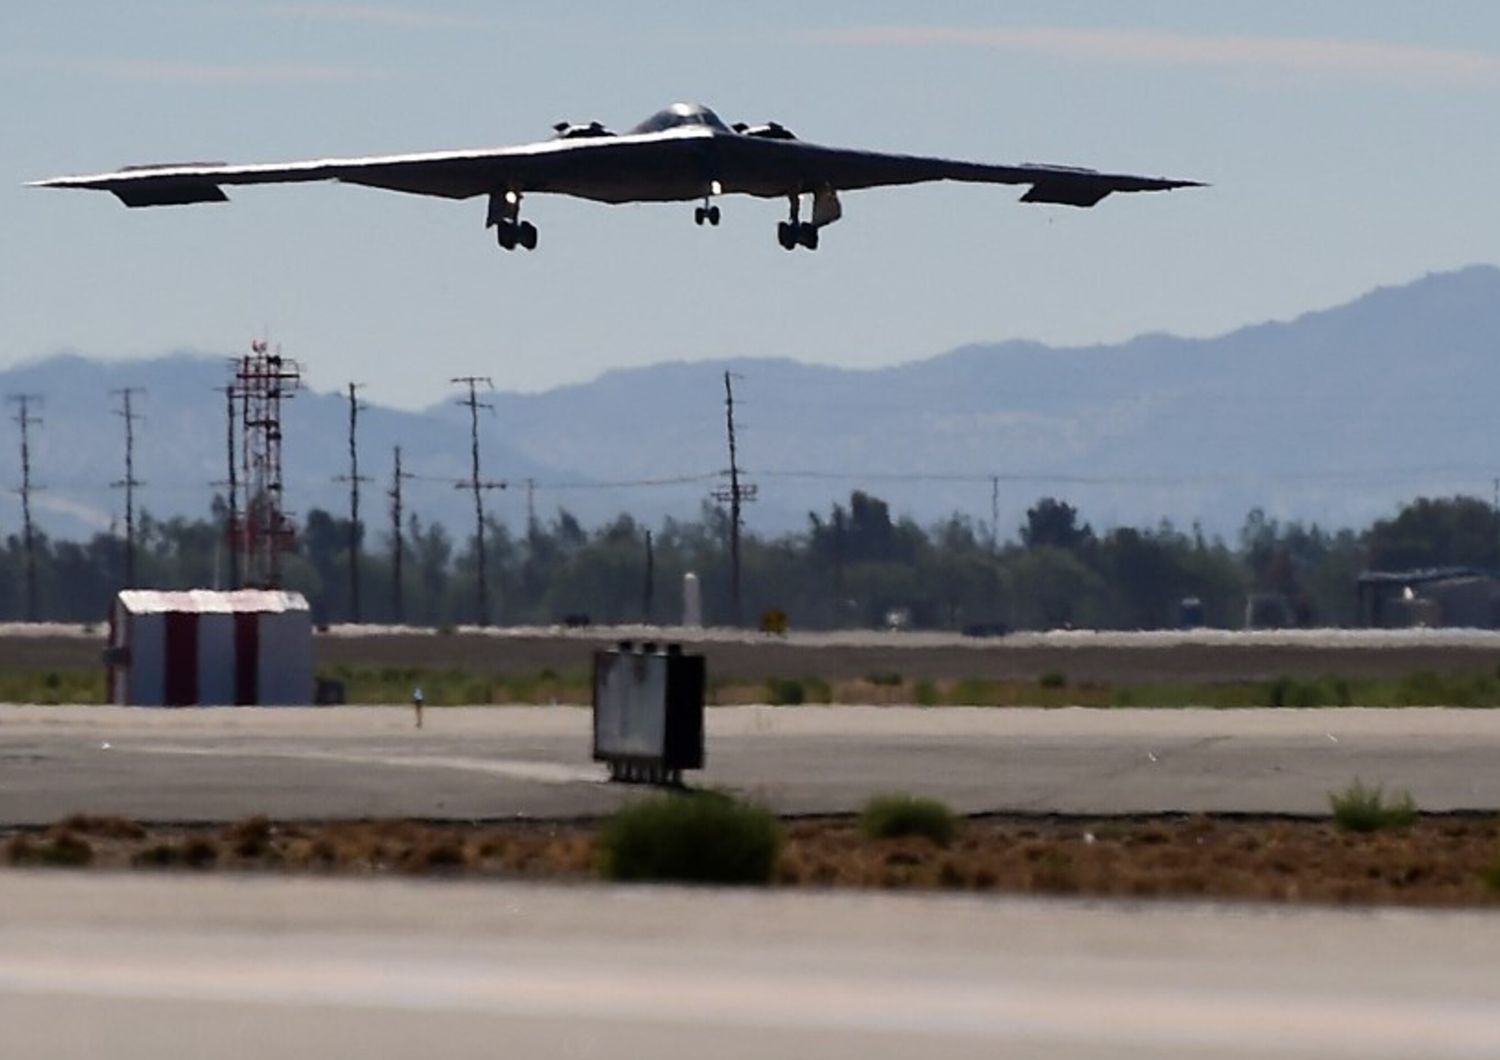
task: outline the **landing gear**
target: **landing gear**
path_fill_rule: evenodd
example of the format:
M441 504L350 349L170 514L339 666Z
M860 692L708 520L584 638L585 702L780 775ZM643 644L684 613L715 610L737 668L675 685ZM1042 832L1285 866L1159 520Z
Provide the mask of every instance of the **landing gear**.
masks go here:
M706 223L712 226L719 226L721 218L721 210L716 204L708 206L701 206L695 209L695 223L700 226Z
M802 246L810 250L817 250L819 243L819 230L814 224L799 222L780 222L778 226L778 241L783 248L790 251Z
M777 233L778 242L786 250L791 251L800 246L810 250L816 250L819 245L819 232L822 225L833 221L819 221L817 205L815 200L814 221L810 223L800 221L800 196L793 195L789 197L790 207L790 220L778 224Z
M519 221L520 193L515 191L491 194L487 227L495 227L498 246L508 251L521 247L528 251L536 249L538 241L538 230L530 221Z

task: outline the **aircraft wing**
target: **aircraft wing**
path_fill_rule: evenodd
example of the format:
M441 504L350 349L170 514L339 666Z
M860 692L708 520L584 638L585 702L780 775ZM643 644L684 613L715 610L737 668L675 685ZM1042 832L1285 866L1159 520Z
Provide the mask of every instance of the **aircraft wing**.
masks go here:
M735 158L742 179L748 184L773 184L778 180L796 184L803 193L826 187L836 191L940 181L1020 185L1031 185L1021 201L1091 207L1111 193L1168 190L1175 188L1203 186L1199 182L1107 173L1081 168L1031 164L995 165L928 157L836 148L795 140L745 137L735 141L725 152Z
M574 188L608 185L612 178L631 183L656 173L670 174L685 163L697 168L701 141L713 138L707 130L688 128L646 134L579 139L556 139L521 145L477 150L319 160L277 164L227 165L214 162L137 166L99 175L62 177L33 182L31 186L109 190L127 206L140 207L228 201L222 187L232 185L332 181L457 200L505 190L573 192Z

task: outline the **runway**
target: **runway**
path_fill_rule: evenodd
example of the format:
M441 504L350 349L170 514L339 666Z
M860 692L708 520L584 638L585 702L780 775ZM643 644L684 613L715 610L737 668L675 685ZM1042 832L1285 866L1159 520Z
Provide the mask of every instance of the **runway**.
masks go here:
M1500 711L1430 709L1216 710L827 707L712 708L708 713L708 769L689 781L742 792L789 814L850 812L876 791L905 791L940 796L961 812L1095 813L1198 812L1323 813L1329 793L1358 779L1410 790L1423 810L1500 810ZM584 708L555 707L430 709L420 732L406 708L355 708L155 710L130 707L0 707L0 824L45 824L73 812L119 814L153 821L223 821L263 813L288 820L408 816L434 819L567 818L605 814L640 790L604 782L604 771L590 760L590 715Z
M1246 1058L1255 1057L1462 1058L1500 1055L1500 981L1493 974L1500 920L1485 914L1288 910L907 896L330 880L0 873L0 1010L8 1056L141 1058L209 1055L235 1060L272 1056L447 1057L859 1057Z

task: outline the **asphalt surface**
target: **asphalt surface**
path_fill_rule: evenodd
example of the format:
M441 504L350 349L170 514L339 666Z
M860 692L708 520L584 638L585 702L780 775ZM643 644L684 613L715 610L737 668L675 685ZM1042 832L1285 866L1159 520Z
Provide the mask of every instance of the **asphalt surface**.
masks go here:
M708 769L688 782L748 793L784 813L848 813L877 791L904 791L938 796L962 812L1094 813L1201 812L1323 813L1330 793L1357 779L1410 791L1423 810L1500 810L1500 711L1428 709L1135 710L842 707L712 708L708 713ZM641 789L606 782L604 769L591 761L591 716L585 708L430 708L419 732L405 707L183 709L0 706L0 825L46 824L74 812L119 814L152 821L222 821L260 814L286 819L405 817L458 819L567 818L604 814Z
M573 1058L630 1056L744 1058L1088 1058L1472 1058L1500 1056L1500 918L1478 913L1361 912L905 896L333 880L0 872L0 1021L5 1056L153 1060L165 1056L406 1058L411 1056Z

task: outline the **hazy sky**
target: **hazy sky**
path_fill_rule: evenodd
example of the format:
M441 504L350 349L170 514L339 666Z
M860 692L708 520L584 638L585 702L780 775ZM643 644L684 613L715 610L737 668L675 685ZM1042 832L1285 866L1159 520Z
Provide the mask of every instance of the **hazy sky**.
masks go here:
M65 351L133 358L182 348L231 353L267 331L326 388L359 378L377 401L417 407L447 394L449 375L488 372L502 388L534 389L585 380L609 368L662 360L768 355L866 367L925 357L964 342L1026 337L1057 343L1111 341L1157 329L1199 336L1339 302L1376 285L1498 257L1500 154L1500 4L1374 0L942 2L555 4L164 0L0 0L0 363ZM24 180L162 160L265 161L504 144L545 138L553 121L598 119L618 130L676 99L703 100L728 120L778 120L811 141L1002 162L1042 161L1213 181L1213 189L1111 198L1093 210L1017 205L1015 188L943 185L852 193L817 254L782 252L773 234L785 203L727 198L722 228L697 229L690 205L609 207L559 198L527 199L542 245L533 255L503 253L483 227L485 206L332 185L230 189L232 204L129 211L105 193L23 189Z

